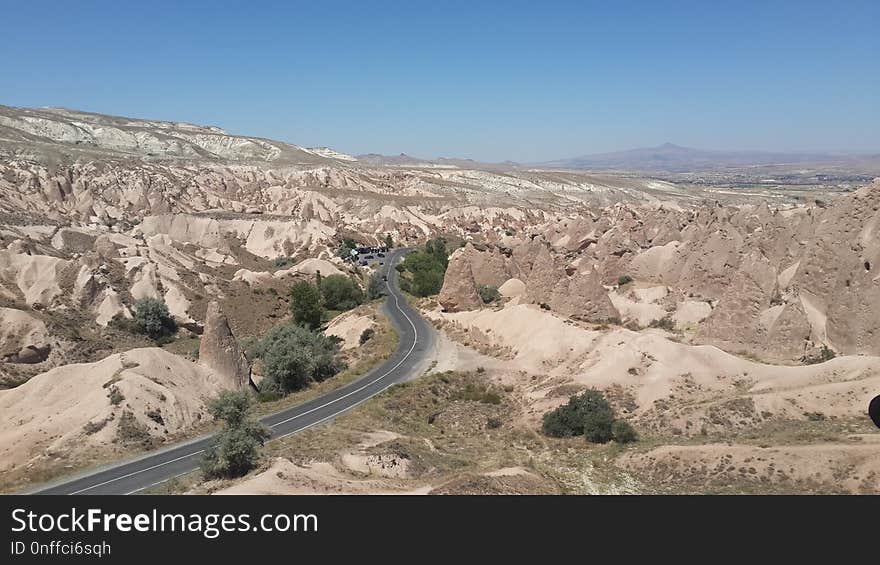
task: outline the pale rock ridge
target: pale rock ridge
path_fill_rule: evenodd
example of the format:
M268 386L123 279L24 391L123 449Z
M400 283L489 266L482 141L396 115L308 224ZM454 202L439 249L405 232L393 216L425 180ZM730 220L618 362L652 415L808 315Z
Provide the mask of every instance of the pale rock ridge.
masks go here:
M199 363L213 370L223 381L226 388L237 390L244 390L251 388L251 371L250 364L244 354L229 325L227 317L221 311L219 305L216 301L212 301L208 306L199 349Z

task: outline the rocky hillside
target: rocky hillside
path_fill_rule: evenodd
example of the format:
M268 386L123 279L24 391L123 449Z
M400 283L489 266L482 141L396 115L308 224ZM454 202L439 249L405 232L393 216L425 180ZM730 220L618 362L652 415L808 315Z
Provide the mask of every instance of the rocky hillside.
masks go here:
M522 284L521 299L569 317L601 323L630 321L644 325L668 318L691 324L693 342L715 344L735 352L744 352L775 361L807 360L828 350L842 354L880 353L880 239L877 232L880 221L880 181L828 204L782 209L764 204L735 207L713 206L697 209L652 208L621 204L591 212L556 218L538 229L483 245L468 245L453 254L439 302L448 311L473 309L483 305L476 291L483 285L502 287Z

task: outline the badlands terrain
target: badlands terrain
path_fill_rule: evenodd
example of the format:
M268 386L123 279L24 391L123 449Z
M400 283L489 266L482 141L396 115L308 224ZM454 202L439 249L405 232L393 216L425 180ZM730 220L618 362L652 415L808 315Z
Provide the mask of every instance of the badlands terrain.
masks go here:
M244 387L249 364L239 344L288 318L287 290L295 281L341 273L365 280L366 270L338 259L337 250L346 239L377 245L390 233L397 245L415 247L442 236L453 250L439 295L413 300L439 333L428 372L324 426L272 443L261 468L240 480L203 482L195 475L162 487L175 492L374 493L880 492L880 436L865 414L869 400L880 393L880 183L864 165L833 162L833 179L816 167L792 183L743 176L742 163L708 173L605 171L345 154L232 134L215 127L133 119L57 109L0 108L0 476L7 491L211 430L204 401L222 389ZM553 439L541 434L541 415L587 388L599 388L640 435L635 444L590 445L581 438ZM366 368L392 349L393 333L375 301L331 320L325 332L340 337L350 367ZM176 339L161 345L123 329L135 300L162 297L181 328ZM367 328L377 328L385 346L365 353L357 340ZM806 169L761 162L760 171ZM499 298L486 304L480 290L497 287Z

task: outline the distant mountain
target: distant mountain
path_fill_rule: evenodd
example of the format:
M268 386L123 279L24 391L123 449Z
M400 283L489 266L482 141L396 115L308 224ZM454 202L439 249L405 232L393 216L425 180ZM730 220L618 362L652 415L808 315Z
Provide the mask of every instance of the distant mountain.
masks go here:
M656 171L681 172L753 165L758 165L836 161L849 159L845 157L816 153L793 153L746 151L722 151L702 150L684 147L668 143L656 147L640 148L623 151L589 155L535 164L538 166L551 168Z
M512 168L516 164L508 161L501 163L487 163L464 158L453 158L441 157L434 159L424 159L408 155L404 153L392 156L372 153L355 156L358 162L372 166L391 167L443 168L449 168L503 170Z

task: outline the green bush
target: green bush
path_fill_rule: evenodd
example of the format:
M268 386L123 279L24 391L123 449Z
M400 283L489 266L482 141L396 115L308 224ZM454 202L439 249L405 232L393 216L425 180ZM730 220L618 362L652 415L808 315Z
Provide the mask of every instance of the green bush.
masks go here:
M359 338L359 343L362 345L371 339L375 334L375 330L372 328L366 328L361 334Z
M349 277L338 274L320 278L319 286L323 299L324 306L329 309L343 311L352 309L363 303L364 297L361 288Z
M369 300L374 300L384 295L384 282L379 272L374 272L370 277L367 287L367 296Z
M637 441L638 437L636 432L632 426L627 422L623 420L616 420L612 426L612 431L613 439L617 442L623 444L629 443Z
M351 239L345 238L338 249L336 254L341 258L346 259L351 256L351 250L358 248L358 243Z
M294 264L293 258L288 257L284 256L280 256L275 258L273 262L274 267L278 268L282 268L290 266Z
M264 377L260 385L261 392L273 392L285 394L304 388L312 381L321 381L333 376L345 368L345 364L339 359L339 340L330 338L302 327L290 324L286 324L273 327L263 339L249 349L248 355L262 360Z
M411 275L410 291L417 296L429 296L437 294L442 287L446 269L448 265L448 254L445 241L441 239L435 239L427 242L424 251L409 253L401 265L399 271L408 271Z
M125 398L117 386L111 385L109 388L108 397L112 405L119 405Z
M668 315L665 318L652 320L649 324L649 327L654 328L659 328L671 332L675 330L675 323Z
M290 304L290 309L297 324L313 329L317 329L321 324L323 313L322 298L321 293L317 287L309 282L301 281L292 286L289 293L291 299Z
M269 429L251 418L252 399L249 393L244 391L224 391L208 403L208 411L215 419L224 423L224 428L215 435L210 446L205 450L201 465L202 471L207 478L228 478L242 476L256 466L260 456L260 449L270 436Z
M633 281L633 278L628 275L623 275L618 278L618 286L623 286Z
M478 289L478 293L481 299L484 304L488 304L499 300L501 296L499 292L497 287L489 285L481 285Z
M604 443L613 438L612 426L614 422L614 415L613 410L600 391L589 389L581 394L573 396L569 399L568 403L544 415L542 428L545 434L554 437L566 437L584 435L588 441L596 443Z
M177 324L169 312L167 305L163 300L155 298L143 298L135 302L133 316L134 327L141 333L155 340L159 340L172 336L177 330Z
M393 241L392 237L390 233L387 233L385 239L385 245L389 250L392 249L393 245Z

